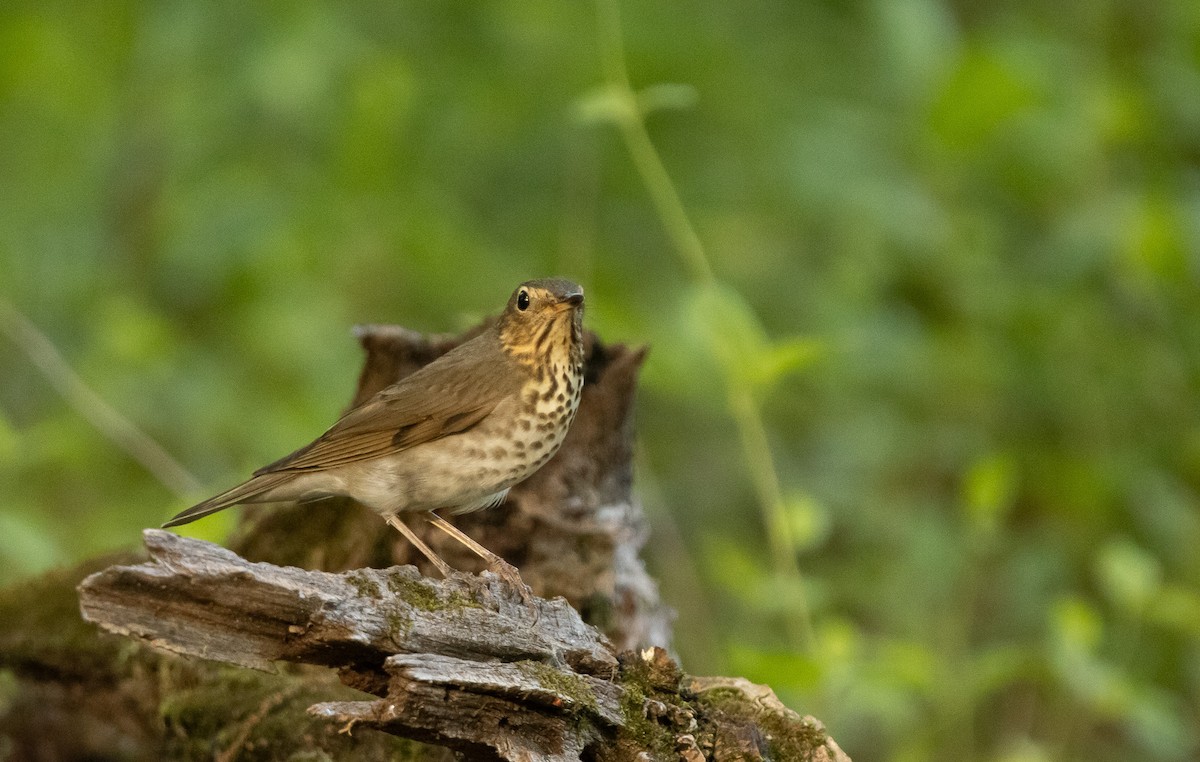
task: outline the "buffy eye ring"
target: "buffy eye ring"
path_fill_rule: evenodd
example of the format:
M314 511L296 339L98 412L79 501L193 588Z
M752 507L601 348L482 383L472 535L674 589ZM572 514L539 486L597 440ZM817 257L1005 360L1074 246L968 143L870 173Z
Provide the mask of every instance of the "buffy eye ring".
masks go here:
M521 311L525 311L530 305L530 298L528 292L524 290L521 290L518 295L516 304L518 309Z

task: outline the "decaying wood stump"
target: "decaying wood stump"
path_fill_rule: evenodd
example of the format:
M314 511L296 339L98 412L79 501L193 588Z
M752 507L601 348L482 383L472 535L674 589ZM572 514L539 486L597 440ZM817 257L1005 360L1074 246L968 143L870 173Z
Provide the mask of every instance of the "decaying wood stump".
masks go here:
M771 758L817 760L845 759L817 722L785 709L767 689L732 680L685 680L674 661L659 647L621 654L562 598L524 602L520 594L490 572L431 581L411 566L332 573L248 562L225 548L158 530L146 530L144 537L151 559L149 563L109 567L86 578L79 587L84 618L112 631L174 653L266 670L279 660L338 668L342 681L379 699L317 703L308 712L347 730L370 728L451 748L473 759L534 760L637 760L643 756L726 759Z
M146 556L133 553L86 563L0 592L0 666L10 674L0 706L0 751L19 759L449 759L447 748L477 759L720 759L846 759L816 722L785 709L768 690L733 678L686 678L662 648L669 644L669 615L637 554L646 536L642 513L631 491L632 406L643 351L604 345L589 335L585 386L577 419L557 456L495 509L453 518L459 526L516 565L539 597L528 606L493 575L457 574L446 580L432 579L423 559L375 515L347 501L249 508L228 549L154 530L145 532ZM368 356L352 405L432 360L465 338L423 337L398 327L363 328L359 335ZM424 538L458 570L479 571L478 560L437 533ZM79 604L86 616L117 635L105 633L79 619Z

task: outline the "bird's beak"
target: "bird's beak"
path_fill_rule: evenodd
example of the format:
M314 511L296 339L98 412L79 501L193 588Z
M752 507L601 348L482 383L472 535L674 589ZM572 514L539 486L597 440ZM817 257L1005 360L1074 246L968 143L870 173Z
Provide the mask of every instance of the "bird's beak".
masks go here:
M573 307L577 307L583 303L584 297L582 290L578 290L568 294L559 299L559 303Z

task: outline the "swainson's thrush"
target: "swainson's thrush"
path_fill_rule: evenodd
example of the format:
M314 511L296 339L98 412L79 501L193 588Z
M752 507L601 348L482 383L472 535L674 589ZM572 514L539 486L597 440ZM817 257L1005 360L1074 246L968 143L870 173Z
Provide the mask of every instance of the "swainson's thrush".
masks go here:
M559 448L576 411L582 390L582 288L566 279L529 280L514 291L501 317L488 329L348 412L314 442L259 470L248 481L183 511L163 526L178 526L239 503L310 501L345 495L378 512L431 560L444 576L452 569L402 522L402 514L419 514L487 560L493 569L525 591L516 570L432 511L471 512L501 503L511 487L543 466Z

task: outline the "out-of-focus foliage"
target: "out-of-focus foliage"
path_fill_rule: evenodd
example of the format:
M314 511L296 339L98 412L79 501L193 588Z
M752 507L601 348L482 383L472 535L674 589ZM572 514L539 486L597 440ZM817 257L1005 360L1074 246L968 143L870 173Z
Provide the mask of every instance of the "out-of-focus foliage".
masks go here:
M653 515L650 560L679 613L678 646L690 671L736 673L773 685L791 705L822 718L857 760L1184 760L1200 755L1200 7L1194 2L939 3L934 1L633 3L623 9L627 66L650 133L699 233L720 286L707 290L689 280L616 130L610 129L594 7L564 2L280 5L125 1L96 5L10 0L0 5L0 294L41 327L88 384L216 490L321 432L350 396L360 356L347 330L354 322L397 322L428 331L452 330L498 308L519 279L560 272L586 283L590 325L610 339L652 343L641 409L640 484ZM8 339L0 340L0 578L5 580L121 545L200 496L173 496L59 398ZM781 517L802 576L780 575L725 385L733 369L754 394L782 486ZM801 650L787 625L802 600L811 611L812 648ZM218 538L231 519L212 517L194 530Z

